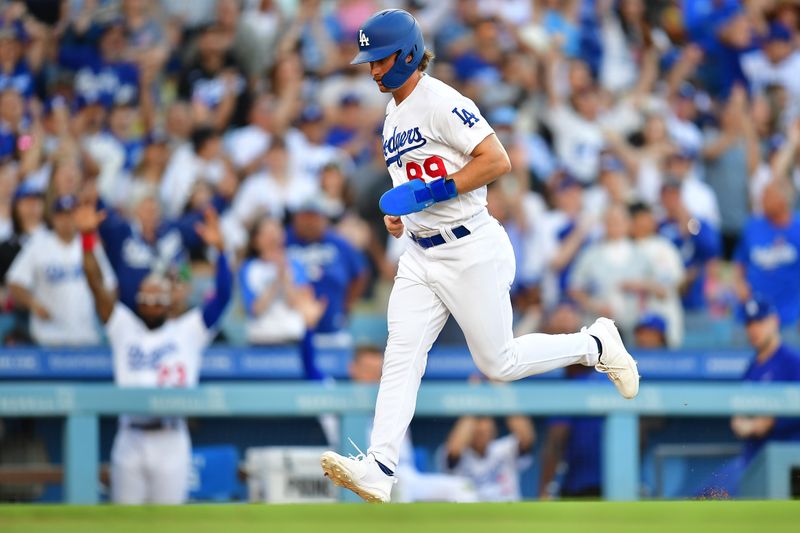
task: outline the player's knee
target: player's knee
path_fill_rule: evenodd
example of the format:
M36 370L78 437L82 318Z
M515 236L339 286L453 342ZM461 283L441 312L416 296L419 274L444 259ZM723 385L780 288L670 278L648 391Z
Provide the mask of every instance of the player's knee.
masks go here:
M512 381L513 379L509 370L505 365L489 361L480 362L476 361L476 364L481 372L491 381L503 382Z

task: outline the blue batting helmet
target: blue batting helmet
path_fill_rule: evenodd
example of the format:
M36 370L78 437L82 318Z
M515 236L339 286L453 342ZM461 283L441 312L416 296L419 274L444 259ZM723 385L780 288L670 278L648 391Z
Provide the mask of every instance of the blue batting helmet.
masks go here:
M359 52L350 64L359 64L383 59L399 52L398 58L394 65L383 75L381 82L386 88L393 89L399 88L412 74L416 70L424 55L425 46L420 26L411 14L403 10L397 9L388 9L376 13L363 24L358 33ZM407 56L411 56L411 61L406 61Z

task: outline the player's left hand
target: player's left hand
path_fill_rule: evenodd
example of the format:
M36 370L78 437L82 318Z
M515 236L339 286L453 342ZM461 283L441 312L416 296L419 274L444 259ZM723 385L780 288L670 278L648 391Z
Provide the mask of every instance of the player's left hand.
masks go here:
M224 249L224 242L219 223L219 218L216 210L211 207L207 207L204 212L204 222L199 222L194 225L194 229L207 245L212 246L221 251Z

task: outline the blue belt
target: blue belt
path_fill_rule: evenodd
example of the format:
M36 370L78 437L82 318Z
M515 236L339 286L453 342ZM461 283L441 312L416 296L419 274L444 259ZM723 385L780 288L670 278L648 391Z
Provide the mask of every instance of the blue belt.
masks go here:
M447 242L442 234L436 234L429 237L416 237L413 233L409 233L411 238L420 246L425 249L444 244ZM462 225L451 229L452 232L456 239L460 239L471 234L470 230Z

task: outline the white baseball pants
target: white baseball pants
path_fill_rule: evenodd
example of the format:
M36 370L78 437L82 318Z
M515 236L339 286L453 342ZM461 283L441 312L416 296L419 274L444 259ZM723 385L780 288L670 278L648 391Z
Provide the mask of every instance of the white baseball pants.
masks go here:
M182 504L188 499L191 458L191 444L188 430L183 422L177 428L146 431L121 426L116 434L111 453L111 493L113 502L119 504Z
M512 331L512 310L509 292L516 269L512 246L506 232L497 221L484 212L465 225L473 233L459 240L450 235L445 244L426 249L412 242L401 257L388 308L388 340L375 412L369 452L390 469L395 469L398 463L400 444L414 414L418 389L425 370L428 353L451 312L463 331L470 351L478 369L492 380L511 381L575 364L594 366L599 355L594 339L586 332L563 335L530 334L514 339Z

